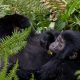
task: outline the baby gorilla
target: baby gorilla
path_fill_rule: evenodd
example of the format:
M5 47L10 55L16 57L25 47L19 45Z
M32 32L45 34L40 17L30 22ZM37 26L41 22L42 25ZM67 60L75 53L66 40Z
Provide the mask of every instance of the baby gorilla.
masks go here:
M80 50L79 52L80 48L80 32L76 32L71 30L66 30L68 31L65 31L61 33L60 34L55 41L50 44L49 48L51 51L56 53L56 55L52 58L51 59L51 60L46 63L46 64L42 66L41 70L39 72L40 76L39 74L39 80L77 80L76 76L74 75L77 69L78 71L80 68ZM76 57L72 58L69 58L74 55L75 55L75 53L77 54Z
M25 29L25 28L30 26L30 22L28 18L22 15L18 14L13 14L11 15L7 15L1 18L0 19L0 38L2 38L8 35L11 35L15 28L24 29Z
M76 56L76 52L79 52L80 46L80 32L70 31L72 30L69 30L62 32L58 37L55 42L51 43L49 47L49 48L51 51L56 53L56 58L59 58L64 59L69 56L72 56L74 53Z

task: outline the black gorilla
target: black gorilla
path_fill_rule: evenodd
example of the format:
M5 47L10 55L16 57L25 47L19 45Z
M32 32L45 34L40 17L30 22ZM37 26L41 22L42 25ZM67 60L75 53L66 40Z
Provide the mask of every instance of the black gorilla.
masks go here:
M80 46L80 32L78 32L70 30L65 30L67 31L62 32L57 38L55 42L51 43L49 47L50 50L56 53L56 58L64 59L69 56L72 56L73 54L77 55L76 52L80 53L79 52Z
M61 33L60 34L55 41L56 42L52 42L49 47L49 48L51 51L56 53L56 55L52 58L51 59L51 60L46 63L46 64L42 66L41 70L39 72L39 80L77 80L76 76L74 75L77 69L78 71L80 68L80 32L70 31L72 30L68 30L66 31L65 31ZM74 56L76 57L73 57Z
M22 15L16 13L11 15L7 15L5 16L0 18L0 41L1 43L1 39L5 37L6 36L11 36L13 31L16 29L17 31L17 29L21 31L21 29L25 29L25 28L30 26L30 22L28 18ZM2 68L3 64L3 60L0 59L1 60L0 63L0 70Z
M29 37L28 40L27 44L26 44L25 48L15 55L9 57L9 65L8 70L10 70L16 62L18 58L19 64L19 68L18 66L17 74L20 80L28 80L30 77L32 72L33 73L36 75L38 74L36 73L40 68L40 67L49 61L51 57L52 56L47 53L49 44L53 42L54 42L54 41L58 35L58 32L54 31L55 30L50 30L40 34L37 34L33 29L32 32L31 32ZM30 23L28 18L22 15L16 14L12 14L14 15L8 15L1 18L0 19L0 38L4 37L8 35L11 35L14 30L14 28L19 27L21 29L23 29L31 25L30 24ZM44 43L45 45L43 48ZM44 47L47 46L46 48ZM45 40L44 38L45 36Z
M30 26L30 22L28 18L22 15L18 14L14 14L10 15L7 15L1 18L0 19L0 38L4 37L8 35L11 35L14 30L16 27L21 29L25 29L25 28Z

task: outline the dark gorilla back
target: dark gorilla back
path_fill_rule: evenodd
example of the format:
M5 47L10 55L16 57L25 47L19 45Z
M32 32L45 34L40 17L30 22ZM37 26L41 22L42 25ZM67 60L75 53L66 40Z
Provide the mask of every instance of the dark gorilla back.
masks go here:
M15 28L24 29L25 29L25 28L30 26L30 22L28 18L22 15L18 14L13 14L11 15L7 15L1 18L0 19L0 38L4 37L8 35L11 35Z
M30 22L28 18L22 15L15 13L17 14L7 15L5 16L0 18L0 42L1 40L1 39L5 37L6 36L11 36L13 31L15 30L13 29L19 29L17 30L24 29L30 26ZM0 70L2 68L3 64L3 60L1 58L0 65Z

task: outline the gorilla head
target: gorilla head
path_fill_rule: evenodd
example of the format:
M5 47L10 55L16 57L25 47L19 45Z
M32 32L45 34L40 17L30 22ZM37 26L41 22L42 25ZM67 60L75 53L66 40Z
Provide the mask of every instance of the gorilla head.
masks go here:
M49 30L45 32L42 33L42 37L40 41L41 46L46 49L48 50L49 49L49 45L53 42L54 42L57 37L59 34L60 33L56 31L51 29L52 30Z
M76 32L71 30L67 30L61 33L60 34L55 41L56 42L52 42L49 47L49 49L53 52L55 52L58 58L65 58L67 56L74 55L72 54L78 51L79 51L80 47L80 33L78 32Z

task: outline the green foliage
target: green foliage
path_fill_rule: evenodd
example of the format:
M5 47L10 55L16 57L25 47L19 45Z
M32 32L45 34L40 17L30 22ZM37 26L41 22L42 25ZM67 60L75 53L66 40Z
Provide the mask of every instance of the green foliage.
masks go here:
M8 62L8 58L5 54L3 60L4 58L4 66L0 73L0 78L1 80L5 80L6 76L7 68L8 64L7 66ZM0 57L1 57L1 56L0 55Z
M18 65L18 61L17 61L13 68L10 72L6 78L6 80L12 80L14 77L14 80L18 80L18 76L17 78L16 73Z
M26 29L22 32L21 33L19 32L12 33L14 34L10 37L10 36L5 37L7 38L2 39L2 42L0 44L0 54L1 56L0 57L3 57L4 62L4 66L0 73L0 80L12 80L13 76L15 79L15 80L19 80L18 79L16 75L16 71L18 66L18 60L16 63L13 68L7 76L6 75L8 64L8 59L9 55L14 55L15 54L22 49L25 45L26 41L25 40L28 36L31 31L31 28L27 28L29 29Z
M16 63L13 67L13 68L8 75L7 73L6 75L8 64L7 66L8 62L7 60L8 58L3 59L7 61L3 61L6 62L3 64L5 64L2 70L1 69L0 78L2 80L12 80L13 77L15 79L13 80L18 80L18 78L16 74L17 69L18 65L18 60Z
M35 80L33 72L32 75L30 79L31 80Z
M67 5L65 12L61 15L61 17L63 21L67 21L72 14L73 14L75 10L80 8L80 0L70 0Z
M4 55L7 53L8 55L18 52L18 50L22 50L20 49L25 45L26 41L24 41L28 36L30 32L31 28L27 29L25 29L22 33L18 32L13 33L13 34L10 38L10 36L5 37L7 38L2 39L2 42L0 44L0 53ZM28 31L27 32L27 30L28 30Z
M65 28L66 22L62 21L63 20L58 19L55 25L55 29L59 31L63 30L64 26Z
M74 75L77 76L77 80L80 80L80 70L77 70Z
M74 14L76 10L80 9L80 0L68 0L67 6L64 12L59 14L59 16L58 16L58 20L56 21L56 24L55 24L55 29L57 29L58 31L62 31L63 29L73 29L73 30L80 30L79 28L79 26L77 28L72 28L77 26L74 26L74 23L75 25L80 22L80 16L77 16L77 14ZM73 17L73 16L75 16ZM76 17L77 16L77 17ZM75 20L75 21L74 21Z

